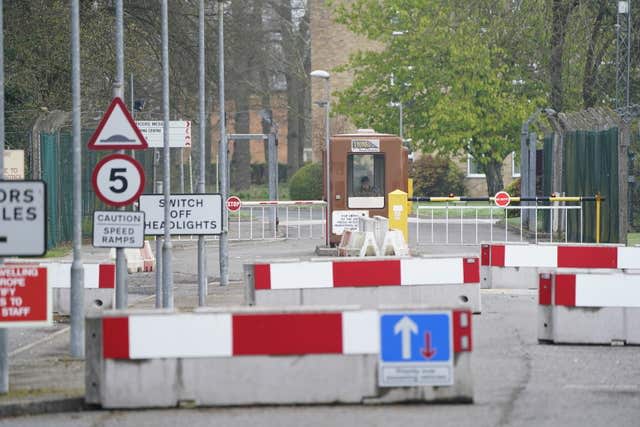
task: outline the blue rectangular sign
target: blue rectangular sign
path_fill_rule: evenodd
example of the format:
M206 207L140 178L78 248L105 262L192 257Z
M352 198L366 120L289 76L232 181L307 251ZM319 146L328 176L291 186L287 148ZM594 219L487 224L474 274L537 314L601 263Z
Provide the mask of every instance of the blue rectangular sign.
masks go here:
M450 313L440 313L427 314L419 313L407 313L405 314L383 314L380 319L381 341L380 359L384 362L446 362L451 360L451 326Z

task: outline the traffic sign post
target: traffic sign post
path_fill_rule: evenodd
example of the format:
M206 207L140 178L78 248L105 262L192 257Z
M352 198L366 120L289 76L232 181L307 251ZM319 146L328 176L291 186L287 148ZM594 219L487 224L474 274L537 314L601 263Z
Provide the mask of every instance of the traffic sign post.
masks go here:
M235 212L239 210L241 207L242 202L240 198L236 196L231 196L227 198L225 205L227 210L231 212Z
M44 181L0 181L0 257L11 256L42 256L46 251L47 212L46 207L46 186Z
M494 202L496 206L505 208L510 204L511 200L511 196L505 191L500 191L494 195Z
M405 313L385 313L380 316L380 345L379 374L378 379L380 387L427 386L433 386L452 385L454 380L453 368L452 323L450 312L432 312L426 313L409 312Z
M50 326L52 322L52 307L51 290L47 280L47 269L42 267L13 265L4 265L0 270L0 327L4 328L13 327L35 327Z
M118 248L140 248L144 247L144 212L110 211L94 211L93 222L93 247Z
M134 202L140 195L144 188L144 172L139 162L129 156L122 154L112 154L102 159L95 167L92 178L92 185L98 197L107 204L114 206L125 206Z
M172 194L170 200L170 210L169 214L170 222L169 231L170 235L218 235L222 233L222 200L220 194ZM164 202L164 197L160 195L145 194L140 197L139 210L145 213L145 235L165 235Z

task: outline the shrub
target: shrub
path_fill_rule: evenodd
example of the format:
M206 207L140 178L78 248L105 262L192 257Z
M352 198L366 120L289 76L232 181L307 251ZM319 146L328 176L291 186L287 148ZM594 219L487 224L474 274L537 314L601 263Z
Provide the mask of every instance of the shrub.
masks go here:
M521 179L517 178L505 188L505 191L512 197L520 197L521 195L520 189Z
M414 195L419 196L445 196L450 194L459 195L463 195L465 191L464 178L464 173L458 168L456 164L447 158L440 156L425 155L414 161L410 167L409 176L413 179Z
M320 200L323 195L323 178L322 163L309 163L301 168L293 175L289 181L289 192L291 200Z

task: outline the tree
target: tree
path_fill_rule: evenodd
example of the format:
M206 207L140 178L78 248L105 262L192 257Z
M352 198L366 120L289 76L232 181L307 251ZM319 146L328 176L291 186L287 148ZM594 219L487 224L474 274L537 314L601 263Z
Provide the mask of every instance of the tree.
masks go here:
M399 101L405 105L405 134L411 137L423 151L455 156L471 154L485 173L489 192L493 194L503 187L501 169L504 158L518 147L519 130L522 122L538 105L541 97L541 88L533 65L509 54L509 38L496 22L505 21L504 15L519 15L525 12L508 5L479 6L459 7L442 0L356 0L351 5L337 7L338 19L352 30L384 44L384 49L377 52L362 52L354 56L346 68L355 72L352 87L339 94L338 112L346 114L359 126L373 126L384 131L394 131L395 114L388 106L390 102Z

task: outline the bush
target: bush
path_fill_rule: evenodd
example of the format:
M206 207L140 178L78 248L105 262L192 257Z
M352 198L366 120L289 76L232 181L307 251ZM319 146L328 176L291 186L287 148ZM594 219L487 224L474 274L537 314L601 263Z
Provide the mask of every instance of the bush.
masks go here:
M520 187L521 185L521 179L517 178L510 184L505 188L505 191L512 197L520 197L521 195Z
M465 193L464 174L457 166L454 162L442 156L437 156L427 155L421 157L413 162L410 168L409 175L413 180L414 196L445 196L451 194L458 196Z
M320 200L323 195L323 177L322 164L318 162L319 163L310 163L302 167L293 175L289 181L289 192L291 200Z

